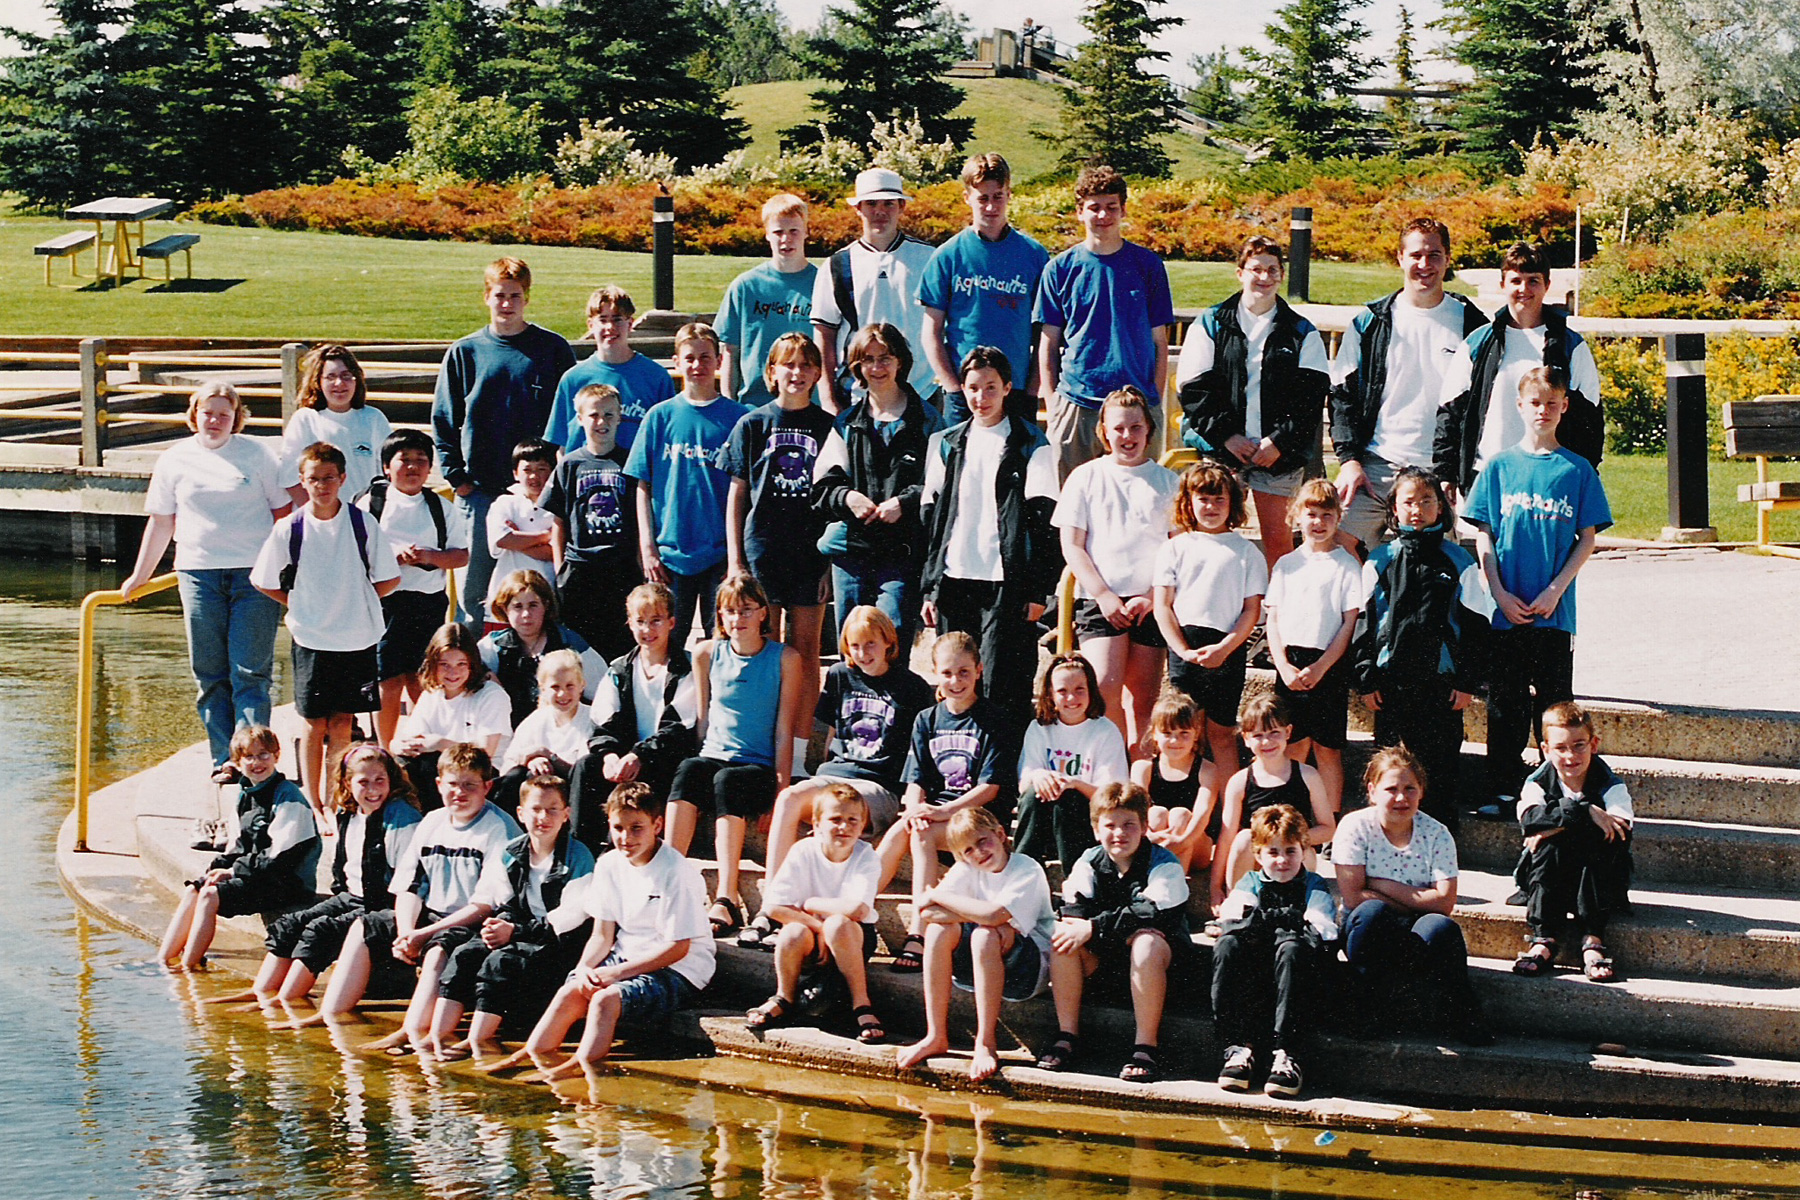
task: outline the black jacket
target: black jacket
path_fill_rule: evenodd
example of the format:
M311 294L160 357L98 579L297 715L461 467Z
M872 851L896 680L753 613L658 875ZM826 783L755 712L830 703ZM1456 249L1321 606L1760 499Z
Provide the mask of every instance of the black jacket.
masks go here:
M636 658L642 651L636 647L609 665L609 679L619 696L619 709L595 730L589 741L590 753L621 755L636 753L641 760L674 763L699 752L695 727L684 722L673 704L680 682L692 672L691 660L684 649L671 645L664 686L663 707L654 734L639 742L633 674Z
M298 788L277 770L259 785L241 787L236 812L239 833L231 848L213 858L210 869L228 869L238 879L262 878L277 886L291 884L296 893L313 894L320 843L310 806ZM303 827L297 818L304 813Z
M548 945L560 939L546 918L534 915L526 899L530 862L530 838L527 834L511 840L503 850L502 865L511 886L511 899L492 915L513 924L512 944ZM570 829L566 824L558 836L551 867L540 887L546 916L557 908L569 883L580 876L591 875L595 861L588 847L573 837ZM581 940L587 936L583 930Z
M1427 680L1442 680L1458 691L1473 692L1482 680L1486 666L1487 634L1492 622L1486 593L1478 579L1478 566L1469 552L1446 538L1447 520L1425 530L1401 529L1396 537L1371 551L1364 576L1373 575L1373 587L1360 613L1350 652L1354 684L1361 693L1378 692L1394 683L1413 684Z
M1044 601L1056 588L1063 566L1059 536L1052 523L1055 498L1025 497L1028 464L1033 453L1049 444L1041 430L1015 416L1007 416L1006 446L994 481L1000 534L1000 554L1007 607ZM964 422L943 434L940 445L946 471L942 489L930 506L923 509L920 517L928 534L927 551L921 584L924 598L934 601L944 574L949 535L957 516L959 479L965 462L964 448L971 423Z
M1085 851L1075 870L1084 875L1083 866L1092 873L1093 889L1091 896L1078 893L1061 905L1061 916L1090 920L1093 925L1093 942L1118 944L1142 928L1159 929L1177 954L1193 948L1184 904L1160 909L1153 898L1144 893L1153 867L1169 862L1180 863L1173 853L1145 839L1125 872L1121 873L1103 847L1095 846Z
M1331 437L1338 462L1362 461L1374 433L1385 396L1387 355L1393 332L1393 307L1401 293L1397 292L1371 302L1353 320L1350 334L1359 338L1360 360L1355 371L1330 389ZM1480 308L1462 296L1447 292L1444 299L1461 305L1465 339L1489 321Z
M1509 309L1503 306L1490 322L1467 339L1473 365L1470 388L1440 408L1434 440L1434 469L1440 480L1465 492L1473 483L1480 442L1505 347L1504 331L1513 324ZM1588 398L1578 390L1570 390L1568 409L1557 429L1557 442L1599 467L1604 447L1604 423L1598 397ZM1568 327L1567 315L1559 306L1545 305L1542 311L1545 329L1544 364L1567 372L1574 349L1583 342L1581 335Z
M392 798L366 820L361 858L362 897L365 908L374 911L393 909L395 901L391 883L396 863L389 860L387 853L387 833L391 830L418 825L422 818L417 809L404 800ZM348 892L346 830L356 811L339 811L337 819L338 836L332 866L332 894Z
M538 707L537 669L542 656L567 647L579 653L589 648L584 640L555 622L547 620L544 627L545 643L539 655L530 654L515 631L509 627L498 631L486 639L494 653L494 660L490 665L491 674L511 698L511 717L514 728Z
M1300 365L1302 344L1315 327L1277 296L1274 323L1264 346L1260 383L1262 431L1281 453L1271 470L1280 473L1303 467L1316 451L1329 375ZM1221 455L1229 438L1245 434L1248 343L1239 322L1240 297L1235 295L1203 312L1195 323L1215 342L1214 365L1199 375L1181 383L1178 394L1186 431L1204 443L1204 448Z
M891 442L879 436L868 399L859 400L839 416L834 429L845 445L848 466L833 466L812 485L811 504L826 520L846 522L849 554L885 563L921 564L925 554L925 530L920 519L920 498L924 482L927 447L931 434L943 428L942 416L919 396L910 384L901 383L908 400ZM852 514L846 499L853 490L879 503L890 498L899 498L902 514L898 523L864 522Z

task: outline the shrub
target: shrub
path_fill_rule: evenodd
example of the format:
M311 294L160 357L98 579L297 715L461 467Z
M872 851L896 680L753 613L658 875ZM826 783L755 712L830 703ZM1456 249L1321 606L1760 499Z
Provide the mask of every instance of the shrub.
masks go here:
M1586 309L1593 315L1728 317L1781 317L1800 314L1800 211L1786 210L1724 214L1688 220L1658 244L1609 244L1594 258L1587 293L1597 302Z
M1727 334L1707 338L1707 395L1709 410L1709 446L1715 454L1722 454L1724 446L1720 409L1724 403L1749 400L1765 394L1786 395L1800 394L1800 337L1762 337L1746 334Z
M1659 343L1645 344L1629 339L1591 341L1601 380L1602 403L1606 419L1608 450L1620 454L1661 454L1666 446L1666 393L1665 360Z

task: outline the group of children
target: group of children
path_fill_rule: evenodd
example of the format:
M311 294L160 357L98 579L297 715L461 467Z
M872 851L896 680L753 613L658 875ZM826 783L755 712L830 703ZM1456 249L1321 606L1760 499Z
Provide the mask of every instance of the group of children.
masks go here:
M829 363L811 337L686 324L673 339L680 390L629 349L630 296L603 287L588 309L600 353L562 380L547 429L512 448L513 488L488 503L478 532L427 489L433 441L409 429L385 437L373 486L346 502L347 456L325 440L293 451L303 507L271 532L251 582L289 608L305 792L280 778L268 729L241 729L231 762L243 785L236 843L185 895L162 956L197 966L217 915L287 910L308 899L321 836L335 839L332 897L274 920L252 995L299 1023L345 1015L371 987L412 990L405 1023L381 1048L566 1074L603 1059L620 1020L665 1018L708 985L717 936L774 952L778 990L747 1019L764 1029L844 999L858 1040L887 1039L867 986L876 899L910 856L911 920L892 969L924 972L927 1033L898 1057L911 1067L946 1049L952 984L974 990L979 1021L971 1078L996 1071L999 1006L1053 989L1060 1033L1037 1062L1055 1071L1075 1060L1085 988L1128 991L1137 1033L1122 1079L1158 1078L1158 1032L1170 975L1190 968L1189 879L1201 878L1216 921L1212 1001L1228 1053L1221 1084L1248 1087L1256 1044L1272 1044L1265 1090L1297 1094L1306 1011L1337 940L1336 907L1312 864L1338 827L1350 689L1368 696L1380 746L1405 746L1427 810L1455 828L1463 708L1489 679L1497 753L1519 758L1533 696L1558 702L1543 718L1547 763L1516 793L1532 938L1514 969L1542 974L1573 914L1590 977L1612 977L1602 932L1629 884L1630 797L1596 758L1591 723L1567 701L1573 580L1609 517L1595 472L1555 440L1568 385L1553 367L1528 371L1519 382L1522 445L1488 458L1465 499L1479 555L1458 546L1448 496L1428 470L1399 470L1388 498L1392 536L1359 561L1340 533L1340 493L1323 479L1296 483L1285 509L1268 508L1244 464L1210 454L1179 476L1149 459L1158 392L1125 385L1078 405L1065 433L1090 424L1096 455L1073 457L1021 411L1010 353L978 343L954 365L960 421L950 426L914 385L916 345L891 321L864 323L842 345L850 398L835 416L813 402ZM1037 668L1041 617L1065 560L1078 581L1077 651ZM482 628L447 621L446 572L469 562L472 536L492 557ZM747 912L739 867L751 824L769 820L762 904ZM1260 624L1276 671L1274 693L1244 698L1248 647ZM766 212L778 275L795 255L792 205ZM820 678L823 606L835 596L840 660ZM1100 227L1123 213L1122 188L1082 197ZM920 624L934 631L928 687L907 661ZM524 264L504 259L489 268L489 292L517 287ZM376 713L376 741L344 749L356 713ZM710 895L693 859L709 837L718 880ZM813 727L829 731L826 761L803 768ZM1238 534L1255 495L1265 547ZM574 1059L556 1059L570 1026L586 1018ZM507 1026L530 1032L516 1055L497 1050ZM1299 533L1287 554L1270 551L1273 528ZM335 961L317 1013L303 1000Z

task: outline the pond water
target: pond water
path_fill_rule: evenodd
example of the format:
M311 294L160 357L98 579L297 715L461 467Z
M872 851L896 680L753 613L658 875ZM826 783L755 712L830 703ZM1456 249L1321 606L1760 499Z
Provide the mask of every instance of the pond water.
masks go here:
M271 1035L258 1017L199 1005L231 979L173 979L147 964L147 944L78 913L56 877L53 845L70 800L76 607L82 594L117 578L76 565L0 559L0 779L11 780L11 835L0 839L0 963L0 1197L154 1196L409 1197L529 1196L716 1197L1150 1196L1309 1197L1727 1195L1800 1195L1793 1154L1761 1157L1732 1152L1549 1151L1490 1136L1379 1136L1228 1120L1136 1116L983 1100L714 1059L671 1063L656 1074L613 1074L579 1097L342 1053L326 1031ZM199 736L173 597L103 614L95 744L99 784L146 766Z

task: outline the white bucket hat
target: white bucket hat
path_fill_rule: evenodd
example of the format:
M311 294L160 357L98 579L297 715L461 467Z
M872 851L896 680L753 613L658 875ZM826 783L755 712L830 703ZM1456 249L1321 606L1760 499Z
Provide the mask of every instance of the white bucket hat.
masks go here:
M854 194L845 201L853 207L863 201L894 200L905 201L911 199L904 191L904 181L897 172L886 168L870 168L859 173L856 177Z

